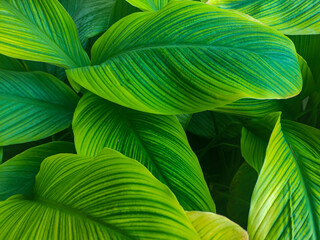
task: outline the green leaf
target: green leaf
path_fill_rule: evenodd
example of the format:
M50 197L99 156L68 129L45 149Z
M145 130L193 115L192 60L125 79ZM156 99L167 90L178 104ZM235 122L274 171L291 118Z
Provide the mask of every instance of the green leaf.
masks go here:
M106 99L127 107L146 112L162 114L177 114L199 112L228 104L242 98L258 98L263 99L292 97L300 92L302 86L301 77L294 47L291 41L275 30L251 20L246 17L235 12L220 9L203 3L187 1L170 2L163 10L151 13L137 13L130 15L116 23L103 34L94 45L92 51L92 66L67 70L67 76L92 92Z
M153 175L168 186L176 196L182 206L187 210L215 211L215 207L202 173L202 171L197 158L190 147L184 131L175 116L164 116L145 113L125 108L116 104L107 101L88 92L81 98L74 114L73 127L77 152L79 155L95 156L105 147L114 149L129 157L137 160L149 169Z
M3 161L3 147L0 147L0 165Z
M0 223L1 227L0 238L5 239L144 239L200 239L172 192L155 178L148 170L135 160L130 159L115 151L107 149L96 158L80 156L71 154L60 154L47 158L42 162L41 167L36 179L33 196L30 200L18 195L0 203Z
M234 9L247 14L262 22L279 30L285 34L292 35L320 34L320 2L317 0L270 0L268 1L260 0L210 0L206 3L225 9Z
M144 11L156 11L161 9L166 5L167 5L170 0L127 0L130 4Z
M28 60L45 62L57 65L66 68L79 67L89 65L89 58L82 48L79 40L74 22L66 11L57 0L36 0L0 0L0 52L5 55L16 58Z
M38 72L15 72L2 70L0 73L0 113L1 117L0 122L0 146L4 146L14 144L38 140L47 137L60 131L68 127L71 123L74 109L78 101L78 96L65 84L51 75L46 73Z
M292 98L286 99L274 99L270 100L250 99L242 99L227 105L215 109L213 110L217 112L228 113L239 115L255 117L263 117L271 113L275 112L282 111L284 116L291 119L295 119L301 112L305 110L304 101L306 97L311 96L317 89L316 85L309 67L306 61L302 57L298 55L298 59L301 73L303 81L303 86L302 90L299 95Z
M46 158L52 155L60 153L73 153L75 152L73 143L68 142L51 142L31 148L23 152L12 158L0 165L0 201L2 201L13 195L18 194L23 194L29 197L32 192L34 184L35 177L39 170L41 162Z
M58 0L64 7L70 15L74 21L77 27L79 38L83 46L85 46L87 42L88 38L93 37L98 34L108 29L109 24L109 20L111 15L112 9L115 3L115 0Z
M231 240L249 240L247 232L238 225L227 218L223 216L217 214L205 212L186 212L187 215L200 236L201 240L222 240L226 239Z
M227 208L228 217L233 221L237 223L245 229L247 228L248 217L250 206L250 202L253 190L258 176L256 171L246 163L243 163L240 167L235 175L232 180L229 191L230 193L230 197L228 201Z
M5 55L0 54L0 70L4 70L21 71L26 71L25 67L23 65L19 60L5 56Z
M125 0L116 0L113 8L111 13L109 25L110 26L124 17L131 14L132 13L141 11L139 9L134 7Z
M267 150L266 157L253 193L249 217L248 230L251 239L313 239L315 240L320 238L320 176L320 130L301 124L279 118L272 133Z

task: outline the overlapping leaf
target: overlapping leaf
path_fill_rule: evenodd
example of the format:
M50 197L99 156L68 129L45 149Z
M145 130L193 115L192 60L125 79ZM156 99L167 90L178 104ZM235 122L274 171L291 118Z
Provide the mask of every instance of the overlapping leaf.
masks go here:
M16 58L35 61L40 61L54 64L65 68L85 66L89 64L89 58L81 46L77 33L76 27L73 21L67 12L57 0L36 0L0 0L0 52L5 55Z
M36 175L39 171L41 162L46 158L53 155L60 153L73 153L75 152L73 143L68 142L52 142L35 147L31 148L16 156L12 158L0 165L0 201L2 201L13 195L18 194L23 194L29 197L32 192Z
M266 24L275 28L286 34L293 35L320 34L320 2L317 0L270 0L268 1L260 0L209 0L208 3L225 9L234 9L247 14Z
M187 215L200 236L201 240L247 240L249 239L247 232L238 225L225 217L217 214L205 212L197 212L186 212Z
M23 65L19 60L5 56L5 55L0 54L0 70L4 70L21 71L26 71L25 67Z
M111 148L121 152L127 156L137 160L148 168L153 174L157 178L169 186L185 210L215 211L215 207L202 173L197 157L191 150L184 132L175 116L166 116L156 115L140 112L126 108L105 100L88 92L80 101L77 107L74 115L73 128L75 136L75 143L78 154L90 156L95 156L105 147Z
M252 196L248 227L248 231L251 239L319 239L320 235L320 160L320 130L301 124L289 121L279 119L276 124L270 139L265 160Z
M74 21L77 27L79 38L83 46L85 46L88 38L92 37L106 30L109 26L109 22L112 10L116 0L58 0L64 7L68 12Z
M10 198L0 204L0 224L1 228L0 239L144 239L166 240L171 239L200 239L172 192L155 178L148 170L135 160L130 159L115 151L107 149L96 158L78 156L71 154L61 154L50 157L44 160L37 176L33 196L28 200L19 195Z
M38 140L47 137L68 127L71 123L74 109L78 100L78 96L65 84L51 75L46 73L38 72L17 72L0 70L0 113L1 117L0 122L0 146L8 145Z
M161 9L171 0L127 0L127 2L128 2L134 6L144 11L156 11Z
M153 13L135 13L121 20L112 26L94 45L92 51L92 66L67 70L68 77L94 93L106 99L124 106L151 113L174 114L197 112L210 109L224 105L246 97L263 99L278 98L287 98L298 94L302 87L299 68L293 44L279 32L238 13L217 8L201 3L188 1L171 2L163 9Z

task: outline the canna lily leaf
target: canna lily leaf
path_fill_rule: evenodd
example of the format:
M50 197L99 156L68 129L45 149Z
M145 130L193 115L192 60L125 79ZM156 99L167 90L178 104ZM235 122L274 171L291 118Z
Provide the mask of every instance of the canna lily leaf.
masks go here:
M303 81L303 86L302 90L299 95L289 99L273 99L269 100L253 99L242 99L227 105L214 109L215 112L227 113L231 114L248 116L253 117L263 117L270 113L282 111L284 116L291 119L295 119L305 108L303 100L314 93L317 88L310 69L306 61L302 57L298 55L298 59L301 73Z
M281 120L279 118L272 133L268 146L265 160L252 196L248 227L248 232L251 239L312 239L319 239L320 235L320 199L319 195L320 189L320 151L319 147L320 143L320 130L298 123L286 120Z
M48 157L60 153L73 153L75 152L73 143L68 142L51 142L31 148L19 154L0 165L0 201L3 201L8 198L16 194L22 194L28 196L32 193L33 188L36 174L37 174L40 168L40 165L43 160Z
M74 110L78 101L78 96L65 84L51 75L46 73L38 72L20 72L6 71L2 70L0 73L0 113L1 117L0 122L0 146L4 146L14 144L38 140L52 135L68 127L71 123Z
M128 2L134 6L144 11L156 11L161 9L166 5L167 5L170 0L127 0L127 2Z
M245 229L247 228L248 217L250 206L250 202L253 190L257 180L258 176L257 172L248 164L244 162L240 167L234 176L231 182L229 190L230 194L230 197L228 201L227 208L228 217L233 221L237 223Z
M40 170L36 178L33 196L29 200L19 194L0 203L0 223L1 227L0 238L5 239L144 239L196 239L200 239L192 226L183 210L170 190L156 179L148 170L135 160L130 159L115 151L108 149L95 158L79 156L71 154L60 154L47 158L42 162Z
M64 7L70 15L74 21L77 27L79 38L83 46L85 46L87 42L88 38L93 37L98 34L108 29L112 9L115 3L115 0L58 0Z
M90 156L95 156L105 147L114 149L129 157L137 160L149 169L152 174L171 189L185 210L215 211L215 206L210 194L197 158L190 147L184 131L175 116L166 116L156 115L140 112L126 108L105 100L88 92L81 98L74 114L73 127L75 138L75 143L78 154Z
M256 98L263 99L292 97L300 92L302 85L298 62L292 42L277 31L263 25L235 12L224 10L198 2L185 1L169 2L166 7L159 11L151 13L135 13L119 21L106 31L102 37L97 40L92 49L92 66L67 70L68 78L75 81L88 90L106 99L127 107L146 112L161 114L178 114L198 112L219 107L243 98Z
M21 71L26 71L25 67L23 65L19 60L5 56L5 55L0 54L0 70L4 70Z
M320 2L317 0L268 0L270 1L259 0L209 0L208 3L215 6L225 9L234 9L247 14L264 23L275 28L288 35L295 35L320 34Z
M217 214L205 212L198 212L195 211L191 212L186 212L187 215L200 236L201 240L222 240L226 239L231 240L249 240L247 232L238 225L227 218L223 216Z
M16 58L28 60L45 62L57 65L66 68L85 66L89 64L89 58L81 46L75 25L73 21L66 11L57 0L36 0L0 0L0 52L5 55Z

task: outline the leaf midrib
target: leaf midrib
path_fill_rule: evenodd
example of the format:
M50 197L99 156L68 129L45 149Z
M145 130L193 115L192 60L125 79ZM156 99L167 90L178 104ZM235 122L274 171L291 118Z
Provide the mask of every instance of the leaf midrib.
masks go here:
M317 222L314 214L312 210L312 207L313 205L311 200L309 200L313 198L310 195L307 185L305 182L305 175L302 170L297 156L293 148L289 142L288 142L284 131L282 129L281 131L283 134L284 139L288 147L294 161L298 174L299 175L303 190L306 194L305 193L305 198L307 207L309 210L308 212L311 216L312 221L311 222L312 229L314 234L313 235L313 239L315 240L319 239L318 236L320 235L315 225L316 221Z
M134 240L138 240L132 236L130 236L125 233L118 228L114 226L111 224L105 222L82 211L72 207L60 203L55 201L37 196L33 200L34 202L39 204L44 205L47 207L64 212L70 215L76 216L78 218L84 218L89 220L104 227L105 227L119 235L123 235L121 236L125 238L123 239Z
M11 4L3 2L2 4L6 5L8 9L15 13L15 17L21 20L22 22L27 23L29 29L31 28L30 25L34 27L34 28L38 34L38 35L43 37L45 41L49 43L48 46L49 46L54 49L60 54L65 57L62 58L59 56L60 59L65 59L70 63L73 65L67 67L78 67L82 66L76 63L76 62L72 60L72 56L71 56L68 54L54 41L44 32L34 23L31 21L22 13L16 8L11 5Z
M241 51L246 52L250 54L262 56L269 59L273 60L271 57L265 54L259 53L245 49L226 46L212 45L210 45L206 43L201 44L197 43L172 43L169 44L165 43L159 43L161 44L154 43L158 45L138 46L136 46L129 48L121 50L104 58L105 60L101 61L101 63L97 63L97 61L91 61L94 62L93 66L96 65L104 64L108 61L112 60L112 59L132 52L136 52L146 50L166 48L195 48L197 49L202 48L208 49L206 48L213 49L225 49L230 50Z
M13 95L9 95L2 93L0 93L0 101L3 100L7 100L11 102L19 104L23 104L28 105L28 104L37 106L39 107L56 111L73 112L74 110L75 109L70 106L67 106L67 104L63 105L58 105L60 104L48 102L44 100L31 98L29 97L24 97Z

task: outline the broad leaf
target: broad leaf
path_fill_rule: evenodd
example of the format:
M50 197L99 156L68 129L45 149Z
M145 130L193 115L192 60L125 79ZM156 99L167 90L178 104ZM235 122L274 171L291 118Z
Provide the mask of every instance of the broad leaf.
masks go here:
M156 11L161 9L166 5L167 5L170 0L127 0L127 2L128 2L134 6L144 11Z
M237 223L241 226L246 229L247 227L248 217L250 206L250 202L252 194L258 175L256 171L246 163L243 163L240 167L235 175L232 180L229 191L230 195L227 205L227 216L233 221Z
M132 13L141 11L138 8L134 7L125 0L116 0L110 17L110 20L109 24L110 26L121 19L122 18L131 14Z
M286 99L274 99L270 100L250 99L242 99L227 105L214 109L214 111L218 112L255 117L261 117L265 116L270 113L275 112L282 111L283 115L291 119L295 119L301 112L305 110L304 100L308 97L312 96L317 89L317 85L313 78L312 74L308 65L306 61L302 57L298 55L298 59L301 73L303 81L303 87L301 92L296 96L292 98Z
M320 199L319 195L320 189L320 130L301 124L289 121L283 120L279 118L272 133L267 150L265 161L260 173L259 177L252 196L248 227L248 231L251 239L313 239L315 240L320 238Z
M96 158L79 156L71 154L61 154L50 157L44 160L37 176L32 199L27 199L19 195L10 198L0 204L0 222L1 230L0 239L157 239L200 239L172 192L155 178L148 170L135 160L130 159L115 151L107 149Z
M0 201L7 199L7 198L16 194L23 194L29 197L32 192L36 175L39 171L41 162L46 158L52 155L60 153L73 153L75 152L73 143L68 142L51 142L35 147L31 148L16 156L12 158L0 165Z
M166 7L159 11L151 13L136 13L126 17L115 24L94 44L92 51L92 66L67 70L68 77L94 93L106 99L124 106L142 111L161 114L177 114L197 112L215 108L235 101L242 98L288 98L299 93L302 86L300 73L295 51L292 42L277 31L261 24L235 12L224 10L198 2L185 1L169 2Z
M76 27L72 19L66 11L57 0L36 0L0 0L0 52L5 55L12 57L21 59L51 63L59 66L67 68L85 66L89 64L89 58L81 46L77 33Z
M201 240L227 240L225 239L232 240L249 240L247 232L238 225L227 218L223 216L217 214L205 212L186 212L187 215L200 236Z
M0 70L4 70L21 71L26 71L25 67L23 65L19 60L5 56L5 55L0 54Z
M0 113L1 117L0 122L0 146L8 145L38 140L52 135L68 127L71 123L74 110L78 100L78 96L65 84L51 75L46 73L38 72L20 72L6 71L2 70L0 73Z
M92 37L104 31L108 28L109 24L109 20L111 15L112 9L115 3L115 0L58 0L64 7L70 15L74 21L77 27L79 38L83 46L85 46L88 38Z
M288 35L295 35L320 34L320 2L317 0L268 0L270 1L261 0L209 0L208 3L221 8L228 9L234 9L247 14L266 24L275 28Z
M215 211L215 207L202 173L202 171L197 158L189 146L185 133L175 116L164 116L145 113L125 108L116 104L107 101L88 92L80 101L74 114L73 127L75 138L75 143L78 154L90 156L95 156L105 147L114 149L129 157L137 160L149 169L153 174L157 178L168 186L173 192L185 210Z

